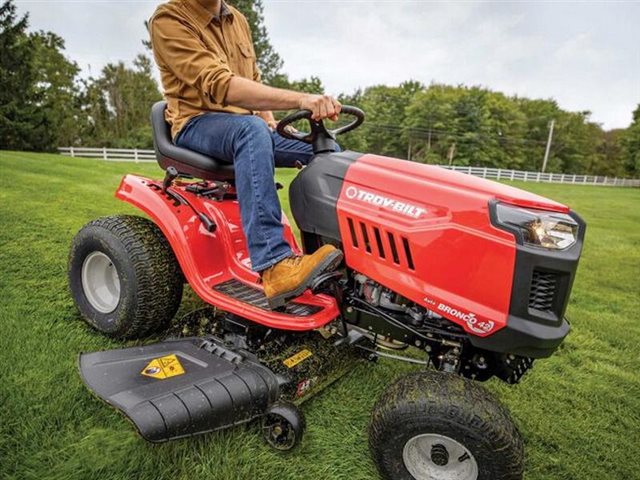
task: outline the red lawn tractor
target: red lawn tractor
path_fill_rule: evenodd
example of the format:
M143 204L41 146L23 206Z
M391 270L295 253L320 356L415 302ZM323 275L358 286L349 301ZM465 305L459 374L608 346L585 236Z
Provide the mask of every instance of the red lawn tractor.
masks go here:
M195 311L173 326L174 335L159 343L80 355L80 374L91 391L128 417L145 440L158 442L210 432L258 419L267 442L278 450L290 450L300 442L305 426L300 404L354 366L384 357L423 366L393 382L374 406L369 432L370 448L382 476L389 479L490 480L523 478L523 440L505 408L478 383L495 376L511 385L517 383L537 359L550 357L570 331L565 312L585 236L585 223L569 207L519 189L428 165L352 151L336 152L336 137L360 126L365 114L355 107L342 108L354 121L333 131L300 110L279 123L279 134L313 144L315 156L292 182L289 193L292 213L301 235L300 246L284 213L285 236L295 253L310 252L329 242L345 253L342 266L313 280L304 293L276 311L270 311L256 273L252 271L235 191L233 166L174 145L164 118L165 103L153 106L152 120L157 161L167 174L162 181L127 174L115 195L143 211L145 217L119 215L91 221L75 236L70 255L69 278L72 295L83 318L94 328L114 338L141 338L168 326L179 307L185 282L209 307ZM286 126L307 119L309 132L294 132Z

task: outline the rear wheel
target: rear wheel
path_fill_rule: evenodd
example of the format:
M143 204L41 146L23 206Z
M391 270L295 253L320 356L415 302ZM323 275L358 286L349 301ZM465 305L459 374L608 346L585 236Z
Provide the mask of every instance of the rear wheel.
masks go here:
M183 283L182 273L172 250L159 228L151 221L141 217L123 215L100 218L85 225L74 238L69 257L69 283L72 296L82 316L87 323L101 332L114 337L133 338L143 336L166 325L177 311L182 297Z
M523 442L517 429L505 408L481 386L471 381L449 374L430 371L407 375L390 386L375 406L370 427L370 447L383 478L398 480L522 480L524 461Z

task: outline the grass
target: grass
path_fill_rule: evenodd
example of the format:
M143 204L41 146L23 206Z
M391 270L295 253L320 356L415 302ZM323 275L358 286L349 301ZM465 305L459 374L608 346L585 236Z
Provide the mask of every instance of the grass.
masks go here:
M7 479L225 479L368 479L377 477L367 447L368 412L387 383L409 368L385 361L362 367L305 405L308 431L300 450L283 457L262 444L255 425L157 446L143 442L121 416L90 395L78 377L76 359L78 352L122 346L93 332L80 321L66 290L66 258L71 237L84 223L98 216L135 211L112 196L121 176L128 171L158 176L160 171L153 165L121 164L40 154L0 152L0 327L0 478ZM554 357L538 363L520 386L510 387L493 380L486 385L509 407L526 440L528 480L567 479L640 479L640 234L640 190L534 184L517 185L567 203L583 215L588 224L586 245L568 312L574 330ZM183 312L197 304L198 300L189 294L183 303ZM287 183L295 172L280 173L280 181Z

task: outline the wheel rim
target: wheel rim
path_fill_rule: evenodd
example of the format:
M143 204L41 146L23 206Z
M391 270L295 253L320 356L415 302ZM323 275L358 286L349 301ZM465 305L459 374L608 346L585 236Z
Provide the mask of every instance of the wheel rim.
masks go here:
M96 251L86 257L82 266L82 285L85 296L92 307L101 313L111 313L117 308L120 298L120 282L117 270L111 259L106 254Z
M435 434L422 434L413 437L406 442L403 451L403 458L404 464L409 473L417 480L476 480L478 476L478 467L475 459L468 449L458 442L446 436Z
M284 419L278 416L271 415L264 421L263 430L266 441L274 448L278 450L290 450L296 444L296 433L290 424Z

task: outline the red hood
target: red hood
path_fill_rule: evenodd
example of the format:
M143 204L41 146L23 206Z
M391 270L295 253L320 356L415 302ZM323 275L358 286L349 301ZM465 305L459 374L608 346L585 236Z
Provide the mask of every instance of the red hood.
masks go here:
M427 183L436 183L443 187L448 187L465 190L470 193L486 196L487 200L495 199L521 207L555 211L566 213L570 210L568 206L562 204L538 195L513 187L489 180L435 166L375 155L365 155L358 160L361 162L384 169L391 176L396 175L411 176Z

